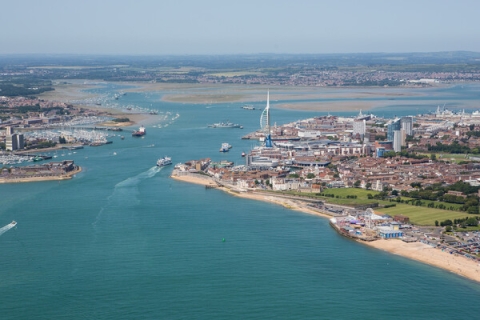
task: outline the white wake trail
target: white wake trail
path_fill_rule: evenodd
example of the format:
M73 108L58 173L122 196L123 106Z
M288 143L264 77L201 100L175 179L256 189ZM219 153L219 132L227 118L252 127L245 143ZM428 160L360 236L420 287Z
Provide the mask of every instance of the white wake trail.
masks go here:
M11 223L1 228L0 229L0 236L9 230L15 227L18 224L14 221L11 222Z
M115 221L118 217L116 213L118 209L133 208L139 204L138 195L138 185L142 181L153 177L164 168L162 167L154 166L148 170L137 175L126 179L116 184L112 193L107 199L107 204L103 207L101 209L92 225L97 226L98 221L113 220Z

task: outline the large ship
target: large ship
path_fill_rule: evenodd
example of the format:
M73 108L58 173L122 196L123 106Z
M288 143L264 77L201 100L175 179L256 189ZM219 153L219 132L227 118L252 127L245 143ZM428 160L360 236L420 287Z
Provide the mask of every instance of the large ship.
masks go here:
M138 137L142 136L146 134L146 130L145 127L141 126L139 129L139 130L133 132L131 136Z
M172 163L171 158L166 156L157 160L157 166L161 167L162 166L171 165Z
M232 122L227 121L225 122L216 123L212 124L209 124L208 127L213 128L238 128L243 129L243 126L239 124L232 123Z

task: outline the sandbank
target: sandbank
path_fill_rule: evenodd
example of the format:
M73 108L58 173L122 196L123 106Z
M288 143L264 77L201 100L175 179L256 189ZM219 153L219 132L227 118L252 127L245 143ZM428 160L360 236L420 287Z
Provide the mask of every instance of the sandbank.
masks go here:
M357 241L371 247L437 267L475 281L480 282L480 263L462 256L447 253L420 242L408 243L396 239L386 240L381 239L369 242ZM218 188L234 196L249 199L261 201L272 202L290 209L326 218L331 218L331 216L309 208L305 203L300 200L295 200L287 199L273 195L267 195L262 193L248 192L235 192L225 187ZM215 186L217 185L213 179L207 176L203 177L199 175L192 174L177 176L174 171L171 178L182 181L192 183L208 186Z
M255 103L265 104L267 90L270 90L270 101L272 108L276 108L309 111L330 112L337 111L341 112L367 110L395 105L421 105L427 103L414 98L427 95L429 88L402 87L391 87L387 88L375 87L319 87L279 86L228 84L199 84L132 82L118 82L129 87L122 89L123 92L161 92L162 96L158 100L178 103L179 105L187 103L192 104ZM101 81L70 80L68 83L60 81L55 84L55 90L41 94L41 98L76 104L75 101L95 100L101 95L85 91L107 82ZM86 108L100 110L108 112L113 116L117 115L131 118L133 123L142 123L148 119L148 114L134 114L106 107L92 105L80 105ZM444 103L440 95L438 101L428 100L428 105ZM469 107L466 102L462 102L462 106ZM402 98L396 102L396 98ZM413 98L408 100L403 98Z

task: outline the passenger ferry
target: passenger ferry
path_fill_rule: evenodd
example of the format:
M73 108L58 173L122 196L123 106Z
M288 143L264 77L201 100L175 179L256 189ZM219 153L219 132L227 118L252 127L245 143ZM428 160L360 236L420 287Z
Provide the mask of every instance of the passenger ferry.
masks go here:
M172 164L171 158L166 156L165 157L158 159L156 164L160 167L170 165Z

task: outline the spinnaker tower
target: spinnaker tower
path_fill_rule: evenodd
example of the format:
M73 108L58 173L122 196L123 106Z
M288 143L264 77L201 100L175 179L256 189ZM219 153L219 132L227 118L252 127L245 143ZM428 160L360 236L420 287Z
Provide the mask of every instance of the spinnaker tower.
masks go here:
M273 147L271 136L270 115L270 110L269 112L270 107L269 102L269 91L267 91L267 102L266 107L263 111L260 118L260 126L265 136L265 147L269 148Z

